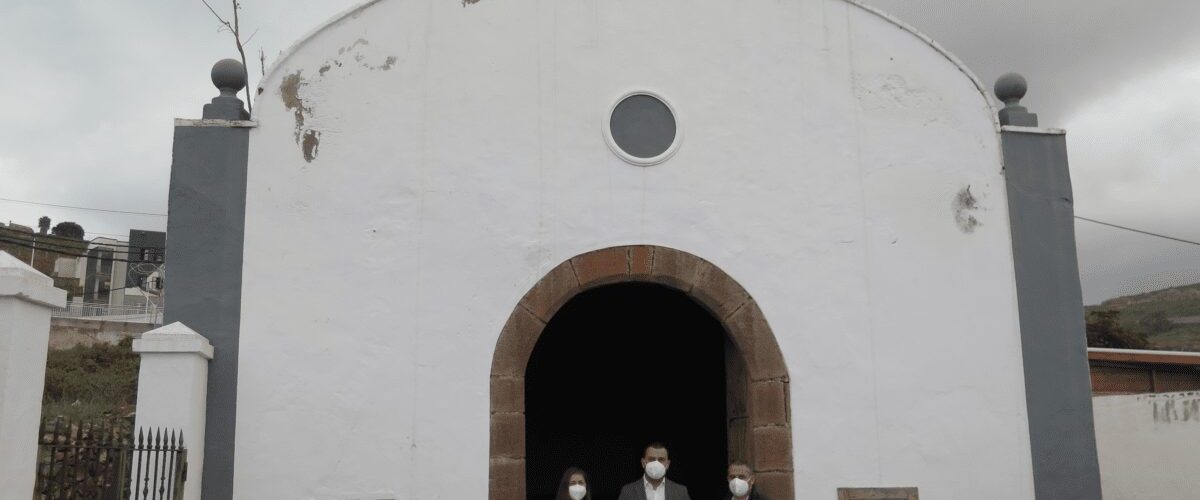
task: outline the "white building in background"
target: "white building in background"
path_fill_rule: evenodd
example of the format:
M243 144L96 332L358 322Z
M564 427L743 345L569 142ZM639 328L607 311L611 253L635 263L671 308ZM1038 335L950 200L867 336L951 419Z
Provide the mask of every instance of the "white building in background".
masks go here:
M771 499L859 497L882 487L892 498L1095 499L1099 494L1063 132L1043 128L1017 103L1026 90L1018 77L1005 78L996 89L1008 105L998 115L982 84L959 62L911 28L855 2L841 0L648 2L627 0L425 2L374 0L327 22L291 48L262 79L251 122L234 97L244 78L240 65L223 60L212 73L222 95L205 108L204 121L177 121L170 207L172 298L166 315L209 339L214 347L207 390L203 499L400 498L547 499L567 465L585 466L600 497L641 476L637 460L646 442L663 439L672 450L670 477L691 486L694 499L721 495L728 460L748 460Z
M162 280L165 276L162 247L144 248L128 241L105 237L96 237L89 241L84 255L59 257L54 263L54 276L60 279L68 277L77 293L72 296L65 310L54 312L58 316L122 320L161 322L162 296ZM159 232L132 230L139 233L163 234Z

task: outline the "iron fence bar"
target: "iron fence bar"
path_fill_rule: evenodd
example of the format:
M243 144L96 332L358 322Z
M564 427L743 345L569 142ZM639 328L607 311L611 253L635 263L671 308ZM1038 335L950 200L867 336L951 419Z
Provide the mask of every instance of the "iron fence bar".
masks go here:
M53 489L55 484L52 480L54 472L54 464L56 460L56 445L59 421L55 418L54 425L50 430L50 435L48 443L47 467L45 477L45 494L48 496L53 494Z
M156 500L162 500L165 490L162 484L165 478L166 468L165 456L167 449L167 440L166 429L161 429L161 442L156 463L156 475L159 476L155 479L157 489Z
M188 469L187 454L187 450L182 433L180 436L179 445L180 451L177 457L178 463L178 473L175 482L175 488L180 498L176 500L183 500L183 485L186 481Z
M118 438L118 444L121 445L121 450L118 456L118 466L116 470L116 480L118 485L116 498L111 500L125 500L128 492L129 474L126 468L128 463L128 443L124 437Z
M172 480L172 487L169 496L164 496L164 498L174 500L176 491L175 493L173 485L175 458L177 450L175 439L175 431L171 430L170 447L170 455L168 464L166 477L171 478ZM164 487L166 486L166 482L164 480Z
M102 498L104 487L106 483L107 472L105 465L102 461L107 457L107 442L108 430L103 426L101 426L99 435L96 439L97 446L97 450L92 461L95 471L91 497L98 500Z
M161 450L164 448L160 446L161 442L161 429L159 429L155 435L153 451L154 467L154 471L151 477L153 484L150 494L151 496L151 500L159 500L158 489L157 489L159 481L159 469L162 455Z
M55 451L54 455L58 466L58 479L56 482L57 489L60 496L63 494L63 486L65 478L66 460L65 448L61 459L58 455L58 439L56 436L55 443ZM56 429L61 421L56 423ZM64 434L64 441L66 438Z
M38 439L39 449L34 489L34 494L36 498L41 498L44 492L43 488L44 484L43 475L43 470L44 462L42 457L43 447L45 444L45 436L48 426L48 421L44 418L39 424L39 430Z
M137 439L134 444L134 448L133 449L137 456L137 467L132 486L131 497L135 500L140 498L144 498L144 496L138 494L142 487L142 471L143 453L141 449L141 444L144 443L143 430L139 428Z
M98 463L99 456L97 443L88 447L87 454L87 459L84 464L85 465L86 475L81 485L82 491L90 491L97 482L97 477L100 471L100 467ZM96 443L96 423L92 422L89 426L87 440L93 443ZM80 495L82 496L95 498L94 495Z

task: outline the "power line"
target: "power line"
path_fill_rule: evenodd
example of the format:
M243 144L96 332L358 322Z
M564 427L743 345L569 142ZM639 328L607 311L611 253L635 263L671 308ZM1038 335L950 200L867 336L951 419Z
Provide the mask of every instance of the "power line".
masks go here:
M67 243L88 243L102 246L129 249L165 250L165 247L145 246L137 246L126 243L100 243L90 242L86 240L74 240L55 235L38 235L4 228L0 228L0 237L20 240L37 244L55 245L60 247L69 248L75 248Z
M1119 225L1079 216L1075 215L1074 218L1097 224L1137 233L1160 238L1192 245L1200 246L1200 242L1193 241L1155 233Z
M152 216L167 217L167 214L127 211L86 207L71 206L38 202L1 198L0 201L52 207L79 210L95 211L102 212L123 214L147 216Z
M34 235L35 237L29 239L30 233L10 232L6 232L0 229L0 237L19 240L36 244L57 245L55 246L75 248L69 243L82 243L92 245L125 249L165 250L165 247L131 245L126 242L109 243L105 242L98 242L86 240L76 240L54 236L40 235Z
M6 243L26 248L73 257L86 258L95 258L117 262L132 263L141 263L150 261L124 259L113 257L101 257L71 252L61 249L75 250L74 248L50 244L45 246L28 244L26 242L18 240L9 240L0 234L0 243ZM46 246L55 247L59 249L47 248Z

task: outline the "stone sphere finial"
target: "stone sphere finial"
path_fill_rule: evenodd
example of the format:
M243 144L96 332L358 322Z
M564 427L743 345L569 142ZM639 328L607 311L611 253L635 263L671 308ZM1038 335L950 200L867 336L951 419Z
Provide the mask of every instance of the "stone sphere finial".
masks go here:
M217 62L213 67L211 71L211 79L214 85L224 94L234 95L246 86L245 70L243 66L239 61L232 59L224 59Z
M994 86L994 92L997 98L1009 105L1016 105L1026 95L1028 88L1026 79L1021 75L1017 73L1010 72L999 77Z
M1028 109L1020 104L1020 100L1025 96L1028 89L1026 79L1018 73L1007 73L998 78L994 86L994 94L1006 104L998 113L998 118L1001 125L1035 127L1039 124L1037 114L1030 113Z

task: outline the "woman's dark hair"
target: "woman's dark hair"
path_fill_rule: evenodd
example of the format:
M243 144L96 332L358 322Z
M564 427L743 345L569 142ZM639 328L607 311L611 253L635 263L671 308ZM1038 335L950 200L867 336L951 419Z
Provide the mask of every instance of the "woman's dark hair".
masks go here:
M592 486L587 474L581 469L577 467L569 467L563 474L556 495L555 500L572 500L569 494L569 484L572 476L577 473L582 475L587 486L587 492L583 500L592 500Z

